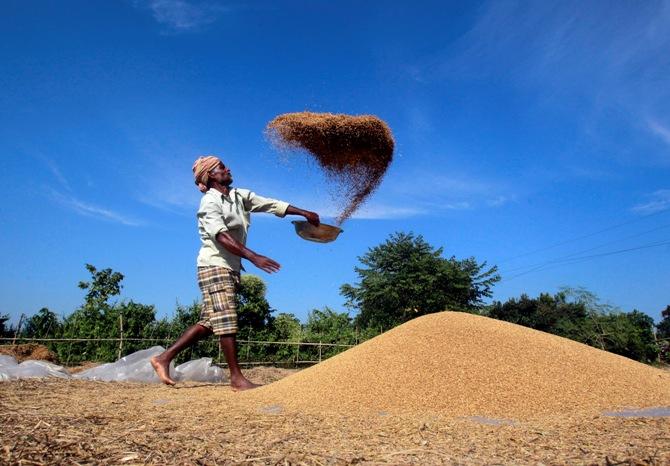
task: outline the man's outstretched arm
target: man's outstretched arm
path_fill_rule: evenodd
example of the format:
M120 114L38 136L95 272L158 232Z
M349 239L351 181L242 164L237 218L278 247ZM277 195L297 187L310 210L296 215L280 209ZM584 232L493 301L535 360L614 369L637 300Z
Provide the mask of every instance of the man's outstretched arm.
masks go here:
M311 224L318 227L320 223L319 215L317 213L295 207L285 202L274 199L262 197L251 191L242 189L236 190L242 197L246 208L251 212L263 212L272 213L280 217L287 215L299 215L304 217Z
M311 224L318 227L320 224L320 219L318 214L314 212L301 209L291 205L289 205L286 211L286 215L298 215L302 216Z
M258 254L251 250L231 236L228 232L222 231L216 235L216 240L226 248L231 253L248 260L260 269L268 273L273 273L279 271L280 267L280 264L270 258Z

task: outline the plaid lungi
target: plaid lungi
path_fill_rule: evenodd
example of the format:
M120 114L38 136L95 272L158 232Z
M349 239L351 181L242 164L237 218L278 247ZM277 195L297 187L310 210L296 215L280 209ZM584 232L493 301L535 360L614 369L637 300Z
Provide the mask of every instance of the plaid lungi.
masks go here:
M240 274L224 267L216 266L208 266L206 267L198 267L198 283L203 295L203 306L198 324L212 330L215 335L237 334L237 300L236 295L240 282Z

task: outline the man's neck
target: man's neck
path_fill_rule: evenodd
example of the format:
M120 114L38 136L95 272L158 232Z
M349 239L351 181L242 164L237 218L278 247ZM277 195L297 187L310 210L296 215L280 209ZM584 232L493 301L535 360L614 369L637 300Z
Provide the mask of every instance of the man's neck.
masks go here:
M209 187L218 191L227 196L229 195L230 191L230 186L227 186L216 183L214 183Z

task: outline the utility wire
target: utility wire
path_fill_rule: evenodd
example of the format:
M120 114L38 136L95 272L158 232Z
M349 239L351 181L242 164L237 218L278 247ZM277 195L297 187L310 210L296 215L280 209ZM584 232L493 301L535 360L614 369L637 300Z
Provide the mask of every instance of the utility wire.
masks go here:
M609 231L656 216L670 212L670 209L666 209L661 211L653 213L624 222L613 225L591 233L572 238L544 247L504 259L498 262L499 265L519 258L524 257L548 250L583 239L587 238Z
M508 281L521 276L540 270L567 264L582 262L590 259L602 257L624 253L639 250L663 246L670 245L670 241L664 241L631 248L624 249L586 256L577 257L570 259L557 260L548 262L547 263L531 269L512 276L511 277L503 278L502 281Z
M555 258L548 261L539 263L532 265L521 266L501 272L506 274L525 269L529 267L533 268L548 263L553 263L562 259L571 257L588 252L599 249L605 246L626 240L642 236L646 234L670 227L670 224L666 224L646 231L607 242L590 248Z

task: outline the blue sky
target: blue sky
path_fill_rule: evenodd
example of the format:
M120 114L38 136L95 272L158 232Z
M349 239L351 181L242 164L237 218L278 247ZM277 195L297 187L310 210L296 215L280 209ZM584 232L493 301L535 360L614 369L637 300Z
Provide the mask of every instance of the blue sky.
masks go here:
M270 276L248 265L268 283L268 298L273 308L305 318L310 309L327 306L344 311L339 285L356 281L357 258L396 231L412 231L456 258L471 257L499 266L504 280L494 287L494 300L557 291L562 286L585 287L607 302L628 311L637 308L657 319L670 300L670 59L670 1L635 2L347 2L303 1L233 2L170 0L32 2L5 0L0 17L0 248L0 314L31 314L44 306L68 315L84 298L76 283L88 279L84 263L125 273L123 298L156 305L159 317L173 313L176 301L187 304L200 298L195 279L195 259L199 245L194 217L200 195L192 181L191 164L199 154L217 154L232 168L236 185L316 211L328 222L338 211L326 179L302 156L281 156L264 140L263 127L279 113L306 111L377 115L389 123L396 139L396 156L378 191L356 215L336 242L325 245L306 242L295 235L289 219L257 214L250 231L249 247L282 263L281 273Z

